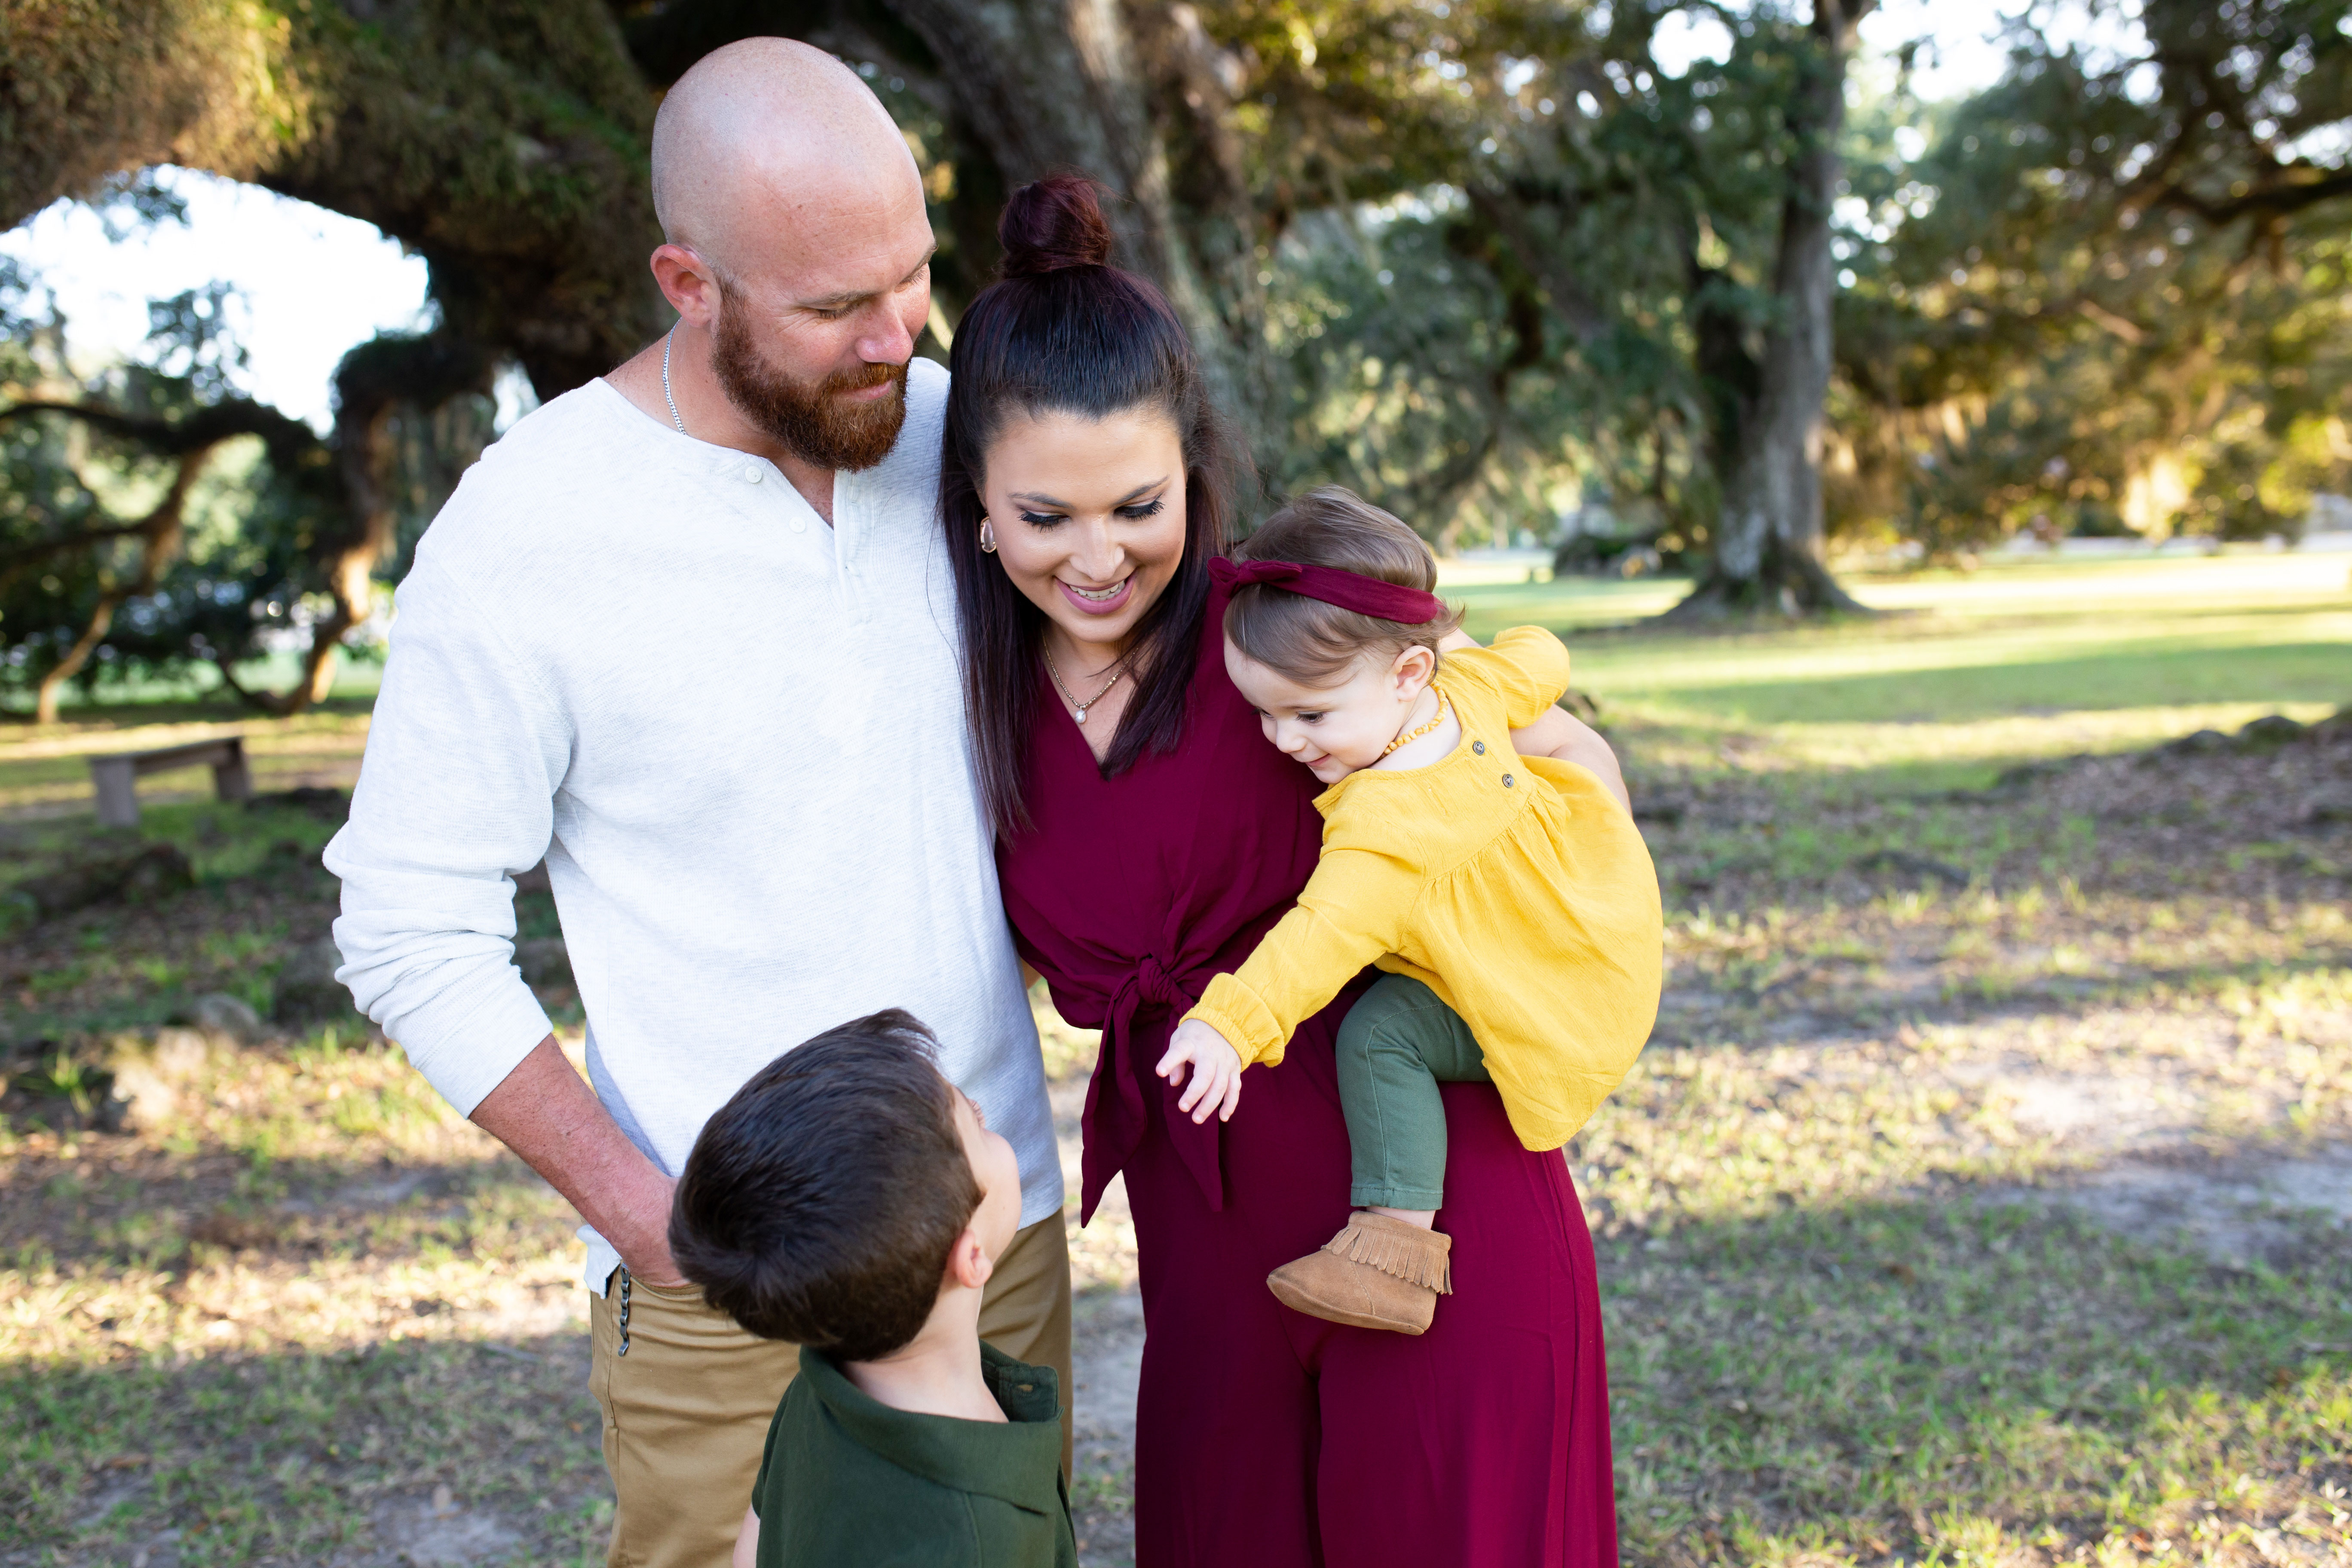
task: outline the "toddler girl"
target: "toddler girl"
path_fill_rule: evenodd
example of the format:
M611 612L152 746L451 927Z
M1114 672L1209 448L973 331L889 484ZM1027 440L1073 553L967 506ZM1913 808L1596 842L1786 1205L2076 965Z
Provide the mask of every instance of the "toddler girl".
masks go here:
M1630 1068L1654 1021L1663 966L1658 884L1606 744L1554 706L1568 684L1569 654L1549 631L1517 626L1481 649L1433 594L1434 559L1405 524L1341 489L1325 487L1276 513L1213 575L1232 591L1224 622L1226 667L1235 686L1260 713L1265 735L1328 786L1314 804L1327 821L1319 865L1297 901L1235 973L1217 975L1173 1036L1157 1071L1173 1082L1192 1069L1181 1109L1231 1116L1245 1065L1277 1063L1295 1027L1326 1005L1369 962L1387 973L1351 1010L1338 1039L1338 1079L1352 1149L1354 1214L1328 1246L1272 1273L1268 1286L1288 1307L1328 1321L1418 1334L1430 1325L1437 1294L1450 1293L1449 1237L1433 1227L1442 1202L1447 1132L1437 1082L1493 1082L1521 1140L1532 1151L1560 1148ZM1452 1009L1451 1041L1434 1059L1406 1044L1397 1018Z

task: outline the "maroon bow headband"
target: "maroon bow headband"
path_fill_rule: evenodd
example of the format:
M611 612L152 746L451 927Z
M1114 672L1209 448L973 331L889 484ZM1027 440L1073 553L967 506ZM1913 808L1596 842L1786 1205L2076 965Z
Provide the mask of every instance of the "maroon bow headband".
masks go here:
M1270 586L1380 619L1417 626L1445 616L1446 605L1435 595L1337 568L1278 561L1234 562L1219 556L1207 563L1213 581L1229 592L1244 584Z

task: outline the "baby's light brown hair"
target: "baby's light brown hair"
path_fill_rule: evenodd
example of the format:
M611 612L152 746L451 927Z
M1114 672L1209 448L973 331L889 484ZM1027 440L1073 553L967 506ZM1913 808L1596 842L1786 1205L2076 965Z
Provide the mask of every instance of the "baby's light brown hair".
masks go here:
M1384 665L1412 646L1427 647L1436 655L1438 642L1460 626L1461 614L1451 609L1432 621L1412 625L1374 617L1263 584L1236 588L1226 609L1223 634L1244 656L1307 687L1318 687L1338 682L1359 658L1369 654ZM1437 563L1426 544L1403 521L1339 486L1311 489L1270 517L1233 552L1237 560L1280 561L1335 568L1425 592L1434 592Z

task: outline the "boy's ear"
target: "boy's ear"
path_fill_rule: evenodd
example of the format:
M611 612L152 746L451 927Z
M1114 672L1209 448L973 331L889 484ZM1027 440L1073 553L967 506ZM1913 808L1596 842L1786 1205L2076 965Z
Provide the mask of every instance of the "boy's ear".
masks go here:
M946 1283L970 1289L981 1289L993 1275L993 1264L974 1230L968 1228L960 1234L950 1250L946 1271Z

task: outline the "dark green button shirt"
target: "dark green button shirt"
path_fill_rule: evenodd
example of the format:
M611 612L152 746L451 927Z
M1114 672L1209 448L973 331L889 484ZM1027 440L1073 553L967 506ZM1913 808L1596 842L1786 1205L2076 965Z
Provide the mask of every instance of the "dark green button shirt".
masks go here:
M767 1568L1076 1568L1075 1539L1060 1464L1062 1444L1056 1373L1020 1363L982 1343L982 1375L1007 1420L1006 1425L898 1411L861 1393L829 1360L808 1348L772 1423L753 1500L761 1522L757 1563Z

